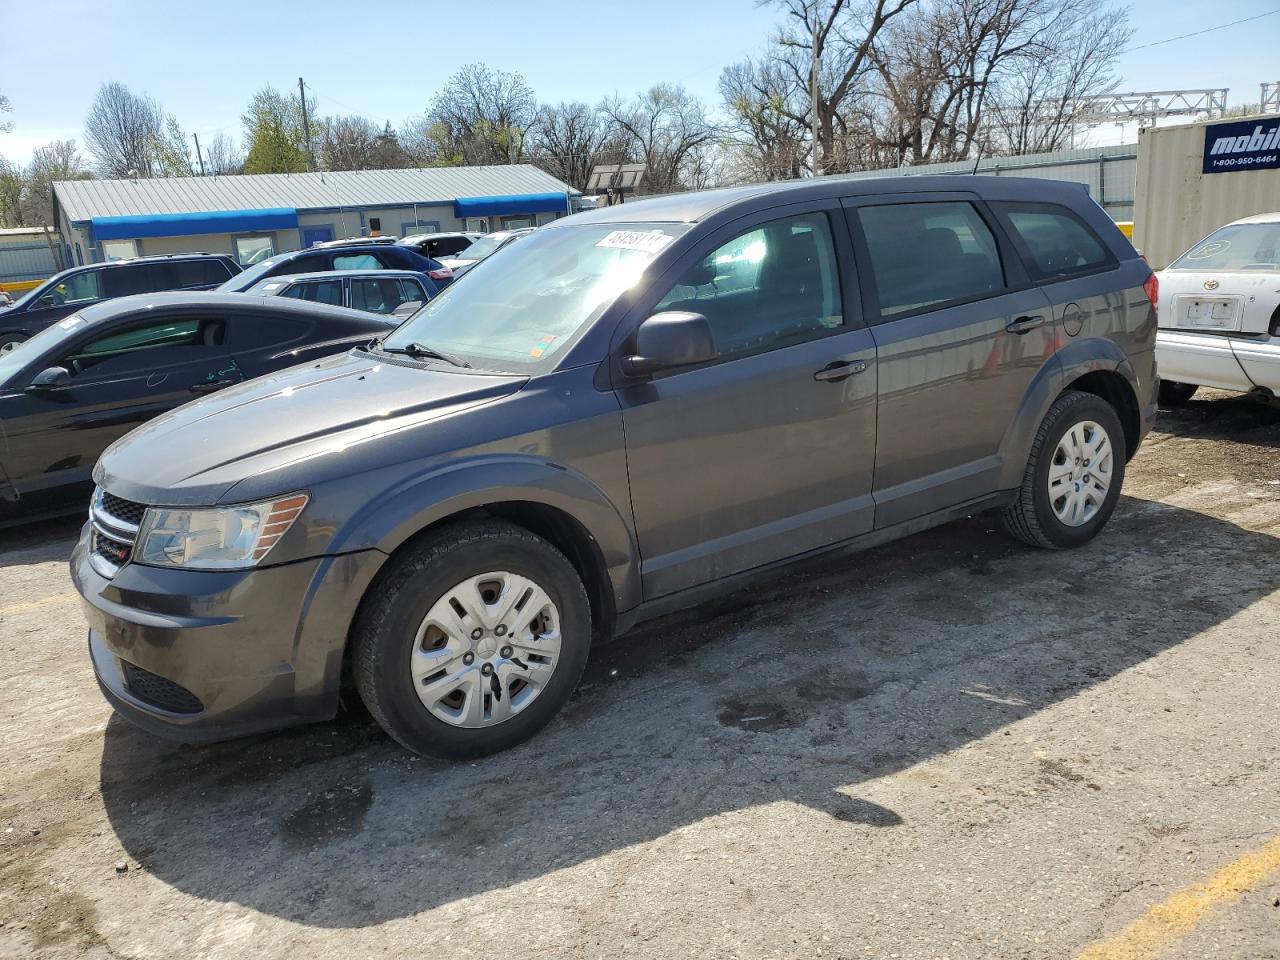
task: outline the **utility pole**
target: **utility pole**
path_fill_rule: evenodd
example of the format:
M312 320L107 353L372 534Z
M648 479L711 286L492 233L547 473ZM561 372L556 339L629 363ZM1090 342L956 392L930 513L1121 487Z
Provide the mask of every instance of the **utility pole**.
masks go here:
M314 165L312 153L312 145L307 106L305 95L305 84L301 76L298 81L300 96L303 126L306 148L307 167L310 172Z
M193 139L195 143L200 173L200 176L205 176L205 169L201 150L197 134L193 133Z
M811 69L810 84L811 106L811 132L812 140L811 151L812 177L818 177L820 172L819 111L820 94L819 89L820 63L819 41L820 21L820 0L813 0L813 21L811 33Z

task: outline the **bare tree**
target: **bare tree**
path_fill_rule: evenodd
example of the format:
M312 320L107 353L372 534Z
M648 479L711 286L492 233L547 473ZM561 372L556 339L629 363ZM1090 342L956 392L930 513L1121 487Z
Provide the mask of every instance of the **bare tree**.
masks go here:
M627 158L627 148L616 128L607 125L595 109L582 102L562 103L554 105L543 105L530 134L530 159L540 167L575 188L585 191L592 169L598 164L624 162Z
M523 157L529 132L537 118L537 103L533 92L521 74L492 69L479 63L466 65L454 74L432 101L426 114L408 124L403 135L405 145L416 161L438 165L477 164L501 164L519 162Z
M756 60L748 59L723 69L719 83L724 111L728 117L726 142L731 179L772 181L799 178L807 168L809 135L804 122L806 93L791 74L770 59Z
M245 161L244 153L234 141L220 130L205 147L204 154L206 173L210 175L233 175L242 173Z
M101 85L85 122L85 142L101 173L110 178L151 177L157 172L157 147L165 133L165 117L158 103L149 96L134 94L122 83L112 82Z
M392 169L408 166L410 159L394 130L388 122L381 128L366 118L353 115L323 118L316 122L320 166L329 170Z
M715 146L719 131L710 119L703 104L682 86L659 84L629 100L615 96L602 102L599 109L605 121L616 126L624 138L630 159L646 164L641 193L665 193L688 189L692 183L705 181L706 152Z
M4 94L0 92L0 114L12 113L12 106L8 97ZM13 121L0 120L0 133L5 133L10 132L13 128Z
M53 217L53 186L55 182L84 179L91 177L84 158L80 153L74 140L56 140L34 150L32 158L25 171L21 203L23 222L28 225L45 225L56 226Z

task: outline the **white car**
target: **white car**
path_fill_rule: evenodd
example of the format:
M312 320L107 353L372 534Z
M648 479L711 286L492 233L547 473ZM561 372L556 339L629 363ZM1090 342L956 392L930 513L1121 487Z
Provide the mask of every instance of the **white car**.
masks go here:
M1247 217L1220 228L1158 273L1158 302L1157 367L1161 379L1159 401L1166 406L1189 400L1200 385L1258 395L1274 401L1280 393L1280 212Z

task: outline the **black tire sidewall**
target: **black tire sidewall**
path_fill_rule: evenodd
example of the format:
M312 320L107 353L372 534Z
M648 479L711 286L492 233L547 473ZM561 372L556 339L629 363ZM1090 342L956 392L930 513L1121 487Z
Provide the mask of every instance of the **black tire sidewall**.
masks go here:
M1110 518L1119 499L1125 473L1125 440L1119 418L1109 404L1097 397L1080 393L1079 399L1061 410L1046 432L1033 474L1033 499L1037 523L1042 533L1054 546L1068 548L1082 545L1093 539ZM1098 423L1107 432L1112 451L1113 469L1111 484L1101 509L1087 522L1078 526L1069 526L1058 519L1052 508L1047 489L1048 473L1058 444L1071 427L1087 419Z
M364 641L379 644L378 670L368 681L375 684L391 735L415 752L457 759L469 759L507 749L534 735L556 715L572 693L585 667L591 636L590 612L584 589L570 563L544 542L513 538L462 543L412 572L389 599L390 607L378 630ZM417 631L430 608L445 592L470 577L500 570L525 576L538 584L554 602L560 615L561 656L550 682L530 705L507 721L485 728L458 728L433 716L417 695L409 669L410 656Z

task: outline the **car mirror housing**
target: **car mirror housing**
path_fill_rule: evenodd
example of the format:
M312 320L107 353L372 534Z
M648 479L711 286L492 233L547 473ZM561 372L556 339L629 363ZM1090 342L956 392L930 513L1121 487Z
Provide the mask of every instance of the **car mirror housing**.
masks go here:
M634 353L621 359L623 373L633 377L646 376L662 370L698 364L716 359L718 353L713 332L707 318L702 314L680 311L670 311L652 315L642 322L633 337Z
M65 388L71 386L71 376L69 371L62 367L54 367L45 369L35 376L27 390L34 391L45 391Z

